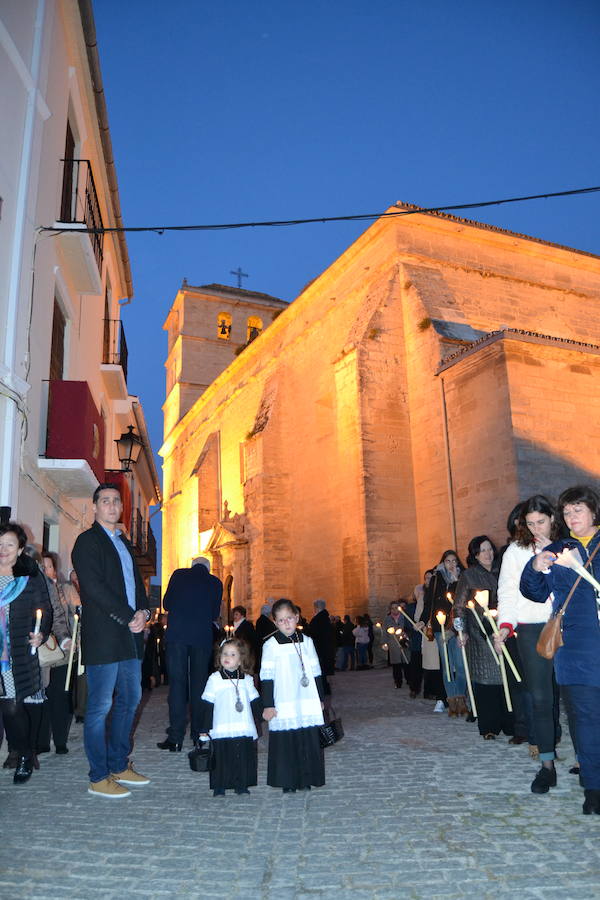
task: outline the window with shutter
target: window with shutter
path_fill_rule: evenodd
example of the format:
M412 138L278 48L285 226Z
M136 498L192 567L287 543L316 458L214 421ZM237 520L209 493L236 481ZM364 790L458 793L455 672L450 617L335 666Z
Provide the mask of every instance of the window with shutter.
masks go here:
M50 371L49 376L50 380L62 380L64 372L64 356L65 334L66 321L61 308L55 297L52 327L52 338L50 360Z

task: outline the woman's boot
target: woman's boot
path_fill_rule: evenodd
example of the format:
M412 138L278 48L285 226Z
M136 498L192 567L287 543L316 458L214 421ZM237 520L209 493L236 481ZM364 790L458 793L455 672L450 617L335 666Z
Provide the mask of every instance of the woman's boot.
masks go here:
M455 697L456 707L456 711L458 716L467 716L469 711L466 704L466 700L464 695L460 695Z

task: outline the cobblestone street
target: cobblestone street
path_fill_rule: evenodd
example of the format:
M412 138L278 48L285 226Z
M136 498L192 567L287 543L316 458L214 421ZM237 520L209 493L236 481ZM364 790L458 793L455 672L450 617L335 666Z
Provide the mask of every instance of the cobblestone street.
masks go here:
M567 769L574 763L572 749L566 734L559 748L558 785L549 795L533 796L528 787L536 769L524 746L509 746L505 737L484 744L475 726L432 712L433 702L409 699L407 689L393 690L390 669L336 674L333 685L346 732L344 740L326 751L327 785L310 793L286 795L265 786L266 740L260 740L259 785L249 797L211 798L207 775L190 772L186 753L169 753L156 749L166 722L166 687L147 695L137 732L133 764L153 781L123 801L112 801L89 796L81 725L73 725L69 756L45 755L27 786L13 786L11 772L0 770L1 847L0 897L46 900L122 900L129 897L260 898L283 900L290 898L382 898L491 898L506 897L583 900L600 896L600 817L581 815L583 792Z

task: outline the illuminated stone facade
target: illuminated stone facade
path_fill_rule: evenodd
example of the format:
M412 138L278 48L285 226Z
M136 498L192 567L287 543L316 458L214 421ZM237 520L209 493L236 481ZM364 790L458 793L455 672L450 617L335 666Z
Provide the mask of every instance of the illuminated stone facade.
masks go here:
M444 549L454 545L463 556L469 538L484 531L502 543L507 513L518 499L539 490L554 496L570 482L596 480L600 472L600 396L596 388L600 364L600 258L454 217L417 212L406 216L378 220L251 343L218 374L212 347L194 357L194 373L184 378L196 386L182 406L176 368L172 373L165 407L163 580L202 551L209 554L236 602L245 602L254 616L267 596L290 596L309 613L312 601L322 595L335 612L379 612L390 600L408 592ZM179 318L172 313L194 300L183 285L166 325L171 349L178 342ZM216 329L215 306L206 302L196 328Z

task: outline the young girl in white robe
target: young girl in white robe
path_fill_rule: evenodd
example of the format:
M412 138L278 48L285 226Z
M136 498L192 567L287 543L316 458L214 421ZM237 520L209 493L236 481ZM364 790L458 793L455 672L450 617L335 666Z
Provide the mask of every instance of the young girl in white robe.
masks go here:
M210 774L210 786L213 790L213 796L224 796L227 789L233 789L236 794L250 794L248 787L257 785L257 732L254 718L262 714L262 704L251 675L247 674L248 664L246 645L240 640L233 638L223 642L217 651L215 662L218 668L208 679L202 698L201 740L211 736L213 749L214 764Z
M273 604L272 615L277 631L263 645L260 679L264 709L263 718L269 722L269 745L267 782L270 786L282 788L285 793L311 789L311 786L322 786L325 782L324 759L319 737L319 726L323 724L322 706L324 695L320 665L312 639L297 629L299 617L296 607L288 600L282 599Z

